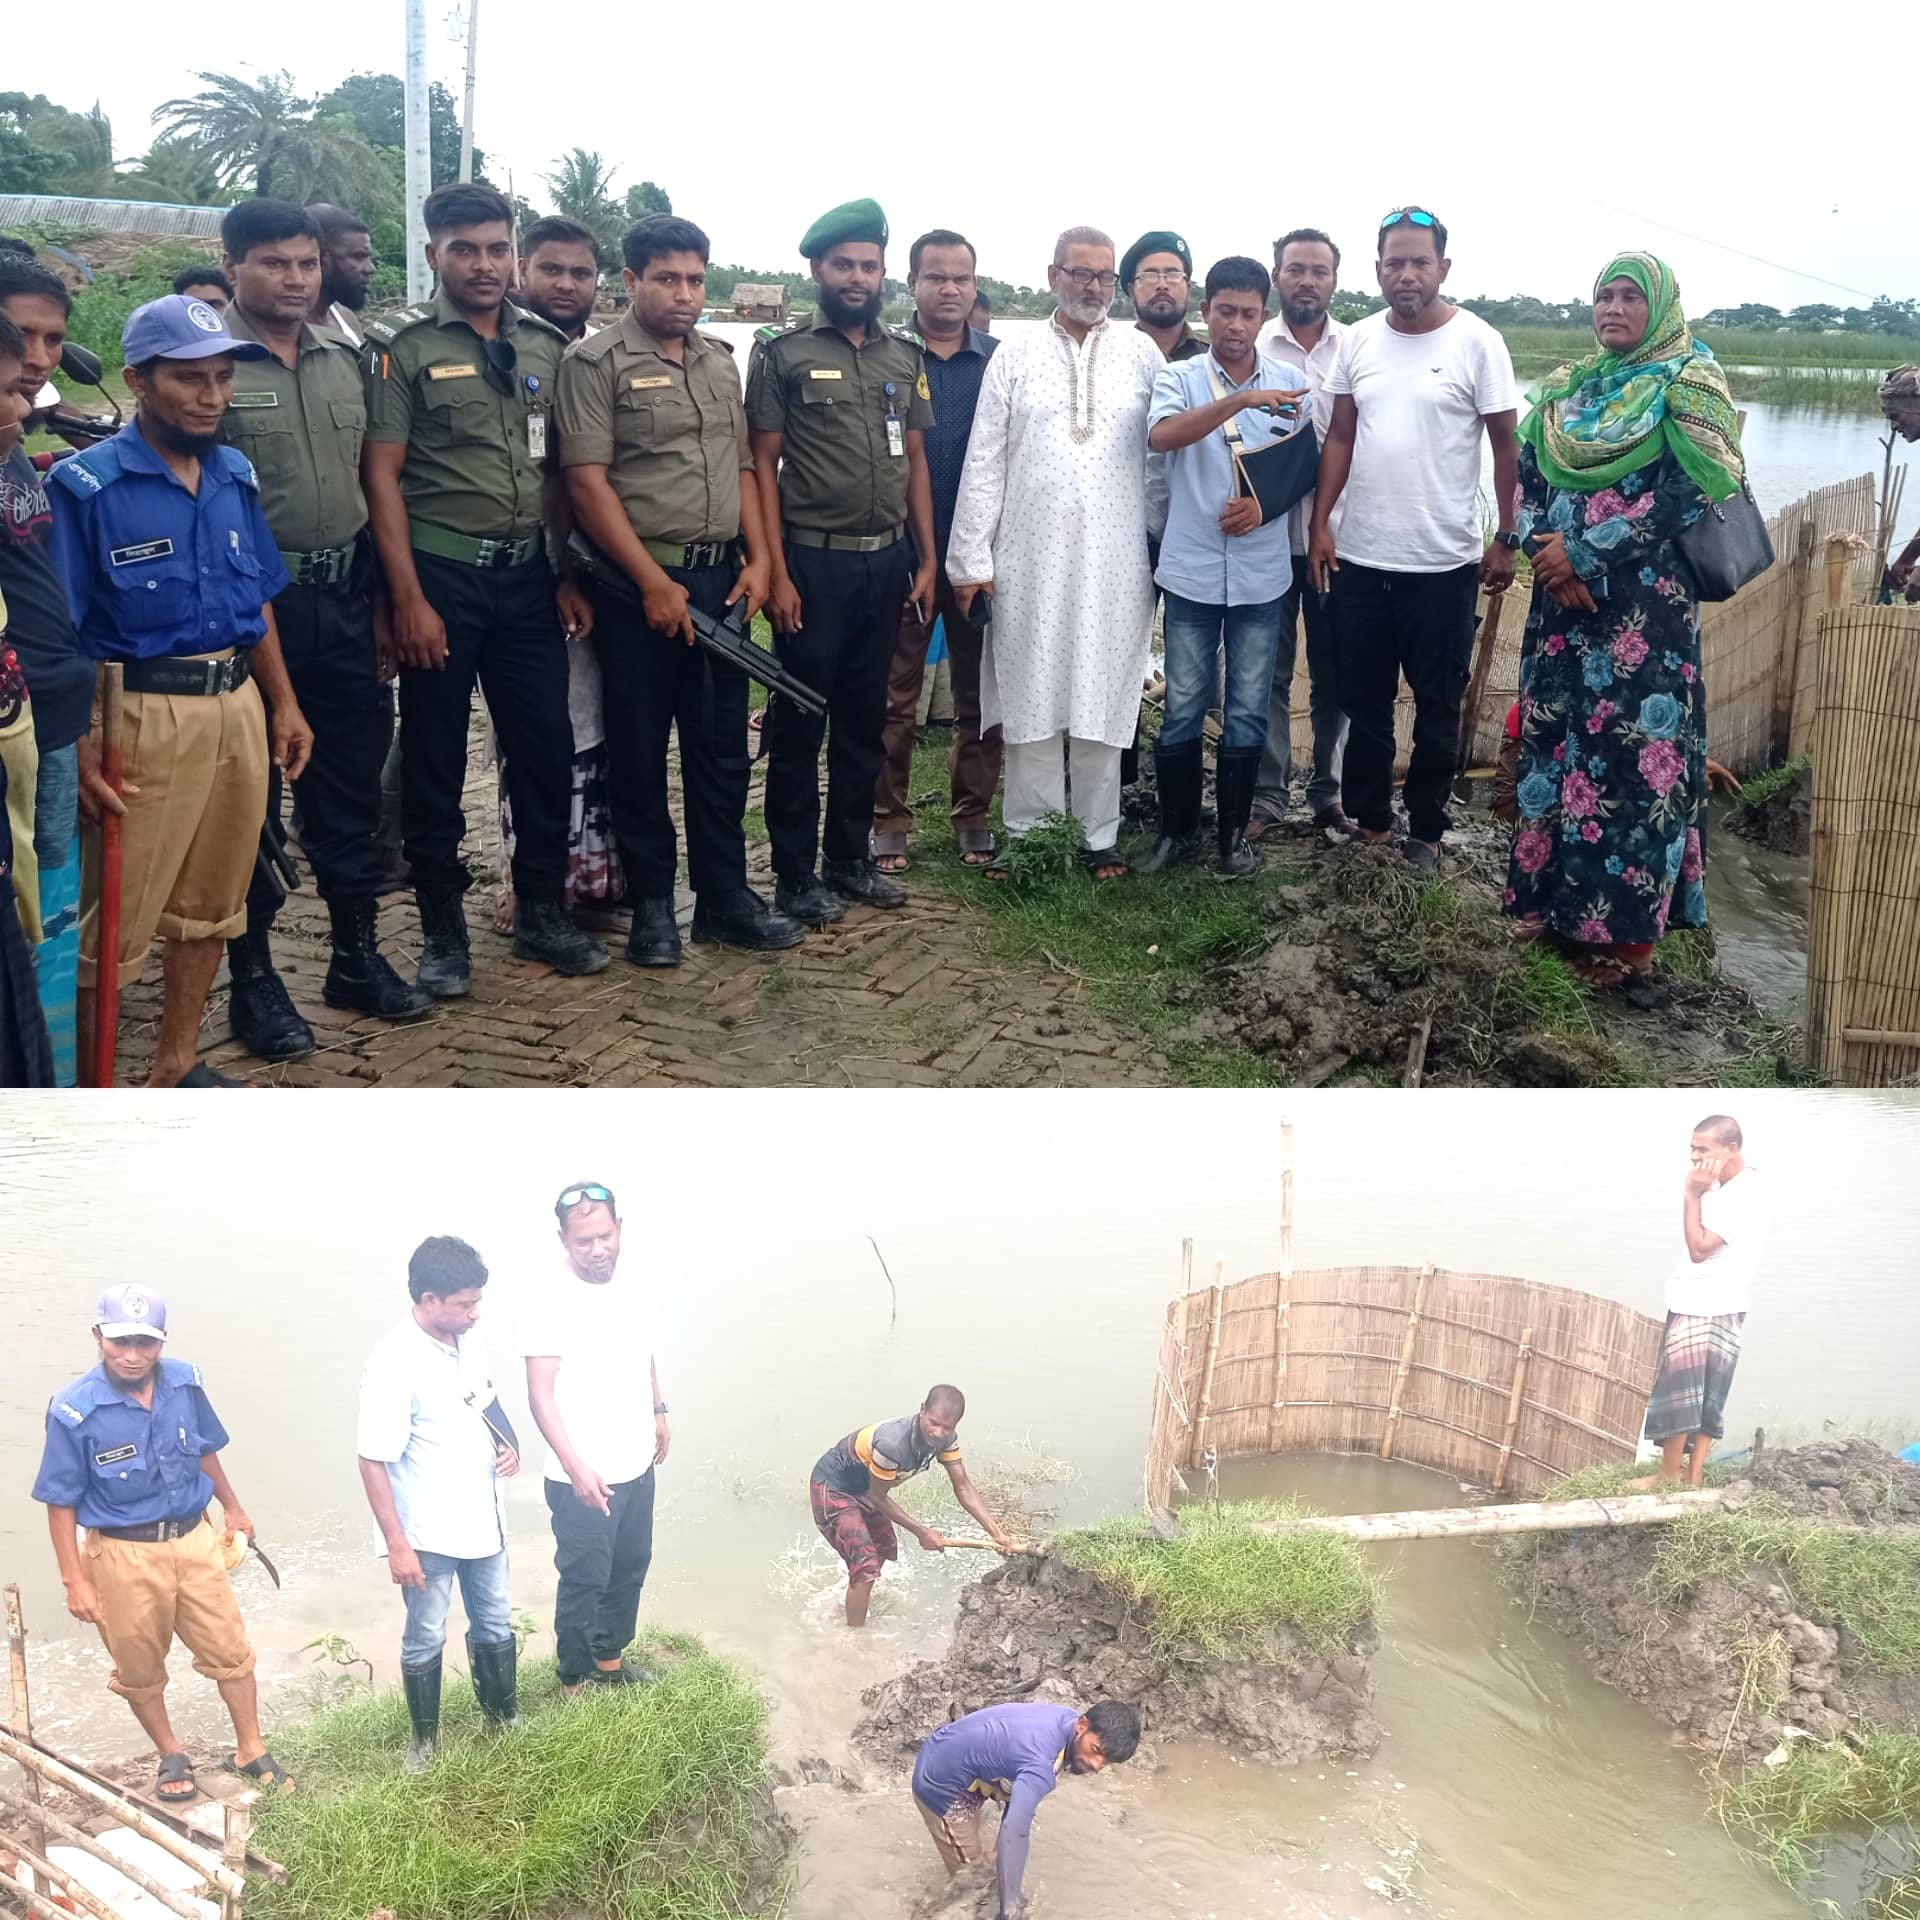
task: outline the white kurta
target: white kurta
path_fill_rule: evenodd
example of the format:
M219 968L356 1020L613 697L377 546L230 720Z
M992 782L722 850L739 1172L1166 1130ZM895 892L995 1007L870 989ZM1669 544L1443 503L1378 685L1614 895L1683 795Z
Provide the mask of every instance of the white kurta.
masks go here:
M1135 737L1155 599L1147 552L1148 413L1154 378L1165 360L1148 334L1106 321L1079 344L1052 320L1006 338L988 363L971 432L948 552L947 574L954 583L992 580L993 610L982 661L982 726L1000 725L1009 744L1038 742L1062 734L1124 747ZM1093 422L1089 439L1073 440L1077 369L1081 427Z

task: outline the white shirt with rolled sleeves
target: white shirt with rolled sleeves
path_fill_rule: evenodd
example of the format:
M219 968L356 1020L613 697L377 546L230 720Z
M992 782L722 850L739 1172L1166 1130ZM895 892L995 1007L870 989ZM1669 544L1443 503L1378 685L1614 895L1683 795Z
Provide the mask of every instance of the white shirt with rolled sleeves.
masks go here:
M1339 558L1386 571L1437 574L1481 561L1487 541L1480 514L1479 481L1486 416L1517 409L1519 397L1508 349L1498 332L1462 307L1443 326L1426 333L1401 333L1388 325L1389 309L1370 316L1347 329L1322 391L1331 397L1352 395L1358 416L1349 477L1329 520Z
M492 1557L505 1546L504 1486L495 1469L496 1443L483 1415L496 1396L483 1341L471 1330L450 1347L430 1335L409 1315L377 1344L364 1367L360 1390L356 1450L360 1457L385 1464L403 1532L414 1549L466 1560ZM386 1542L375 1525L375 1553L386 1554Z
M1712 1187L1700 1197L1701 1225L1726 1243L1704 1260L1695 1262L1683 1242L1667 1284L1666 1308L1671 1313L1708 1317L1747 1313L1750 1304L1751 1286L1759 1265L1768 1227L1768 1196L1765 1181L1748 1165L1729 1181Z
M1324 385L1338 357L1339 343L1348 328L1328 313L1319 340L1310 348L1301 345L1283 314L1270 321L1258 337L1257 347L1259 354L1299 369L1312 401L1312 419L1317 438L1324 445L1331 421L1333 400ZM1297 558L1306 554L1315 494L1310 491L1293 510L1289 522L1290 553ZM1304 568L1294 567L1295 579L1304 579Z
M563 1259L559 1273L542 1292L529 1317L523 1345L527 1358L556 1358L555 1401L572 1448L581 1461L613 1486L637 1480L652 1466L656 1446L651 1372L654 1356L652 1320L641 1281L617 1271L602 1285L583 1281ZM550 1446L546 1449L545 1478L566 1484L570 1477Z

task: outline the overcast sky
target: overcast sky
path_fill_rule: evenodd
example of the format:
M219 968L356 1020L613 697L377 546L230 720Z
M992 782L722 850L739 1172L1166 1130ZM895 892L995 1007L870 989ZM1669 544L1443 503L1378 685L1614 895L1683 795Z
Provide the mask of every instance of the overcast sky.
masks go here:
M1253 9L1058 6L1045 0L966 0L944 7L808 7L765 0L675 12L598 0L534 11L493 0L482 11L476 128L493 170L540 204L555 155L580 143L618 162L618 189L650 176L710 232L717 260L767 268L795 261L798 236L827 205L871 193L890 216L901 271L908 239L930 225L957 226L978 244L984 273L1038 285L1059 227L1091 221L1126 242L1148 226L1184 232L1200 269L1223 253L1260 253L1288 226L1324 226L1350 254L1349 286L1386 209L1418 200L1452 227L1453 292L1574 297L1618 248L1649 245L1672 261L1693 311L1750 299L1782 306L1920 294L1913 41L1884 0L1832 0L1786 32L1761 9L1710 7L1647 15L1583 6L1519 9L1451 0ZM222 35L161 29L131 0L99 0L86 14L92 59L48 29L42 51L9 33L5 84L84 107L97 89L124 156L143 150L157 101L195 88L192 67L290 71L313 94L352 71L403 69L404 0L329 0L324 8L230 10ZM463 56L449 0L428 0L430 69L459 95Z

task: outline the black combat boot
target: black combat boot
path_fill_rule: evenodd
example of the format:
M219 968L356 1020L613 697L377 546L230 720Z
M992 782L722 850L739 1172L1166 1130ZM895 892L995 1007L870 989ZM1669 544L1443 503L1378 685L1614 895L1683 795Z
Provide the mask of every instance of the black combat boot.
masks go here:
M778 951L797 945L805 938L806 927L796 918L771 908L754 890L743 888L731 891L697 895L690 936L695 943L721 945L752 951Z
M826 886L844 899L875 908L890 909L904 906L910 897L907 889L880 871L870 858L844 861L823 861L822 874Z
M810 928L818 929L843 919L846 907L835 894L811 872L798 881L779 880L776 885L775 904L777 910Z
M670 896L636 900L625 956L632 964L644 968L664 969L678 967L683 959L682 943L676 922L674 901Z
M422 951L416 974L417 985L434 998L462 997L469 991L471 975L470 947L460 888L416 892L422 935Z
M368 1013L393 1023L421 1019L432 1008L433 996L421 987L406 983L379 951L377 940L377 902L371 897L328 901L332 933L332 956L323 987L323 1000L330 1007Z
M1198 830L1202 787L1202 742L1198 738L1190 742L1155 748L1156 785L1160 818L1159 837L1154 849L1134 866L1138 872L1159 872L1195 857L1199 846Z
M470 1634L466 1642L474 1691L489 1727L495 1729L513 1725L517 1717L517 1641L511 1635L499 1642L477 1642Z
M230 980L229 1012L233 1034L253 1055L268 1062L283 1062L307 1057L317 1046L312 1029L293 1004L285 986L274 969L269 940L270 923L250 926L244 935L227 943Z
M403 1769L410 1773L424 1772L435 1754L441 1703L442 1660L437 1654L429 1663L401 1668L404 1695L411 1725L412 1735L403 1763Z
M1248 842L1246 830L1250 819L1254 788L1263 751L1260 747L1222 747L1216 753L1216 824L1219 872L1228 877L1243 877L1256 871L1258 862Z
M579 976L595 974L609 966L611 956L604 946L578 930L564 901L535 901L522 897L518 900L513 951L517 956L543 962L562 975Z

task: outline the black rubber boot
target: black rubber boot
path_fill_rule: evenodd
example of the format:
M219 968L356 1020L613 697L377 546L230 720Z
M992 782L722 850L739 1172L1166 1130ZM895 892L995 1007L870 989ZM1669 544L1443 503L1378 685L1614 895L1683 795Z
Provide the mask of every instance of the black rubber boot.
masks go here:
M608 966L611 956L604 946L578 930L564 901L537 901L521 898L517 907L513 950L517 956L542 962L564 976L594 975Z
M819 929L842 919L846 911L843 902L813 874L809 873L801 880L793 882L782 880L776 884L775 905L777 910L810 928Z
M417 985L434 998L462 997L469 991L471 975L470 948L460 889L415 893L422 931L422 951L416 974Z
M412 1667L403 1665L401 1671L403 1689L412 1730L412 1735L403 1763L403 1769L410 1773L424 1772L434 1758L440 1714L442 1673L442 1661L437 1655L431 1662Z
M632 964L644 968L664 969L678 967L683 959L682 943L676 922L674 902L671 896L636 900L625 956Z
M822 874L826 886L843 898L875 908L891 909L903 906L910 897L907 889L879 871L870 858L843 862L829 861L823 863Z
M323 1000L330 1007L368 1013L390 1022L410 1022L430 1012L434 997L421 987L405 982L380 952L377 941L377 901L370 897L328 902L332 931L332 956L323 987Z
M804 940L806 929L800 921L783 912L772 910L757 892L744 888L734 891L697 895L690 936L697 944L717 944L752 951L777 951L793 947Z
M312 1029L296 1009L272 962L268 923L250 927L245 935L227 942L230 979L229 1014L233 1034L255 1057L275 1063L303 1058L315 1051L316 1041Z
M1227 877L1243 877L1257 870L1258 863L1245 834L1251 813L1253 794L1263 750L1258 747L1220 747L1216 755L1216 825L1219 871Z
M1199 850L1198 830L1202 784L1202 743L1199 739L1170 747L1155 746L1155 766L1160 818L1159 838L1153 850L1134 865L1138 872L1159 872L1193 858Z
M511 1636L500 1642L478 1642L469 1635L466 1642L474 1691L487 1722L492 1729L512 1725L517 1717L517 1641Z

